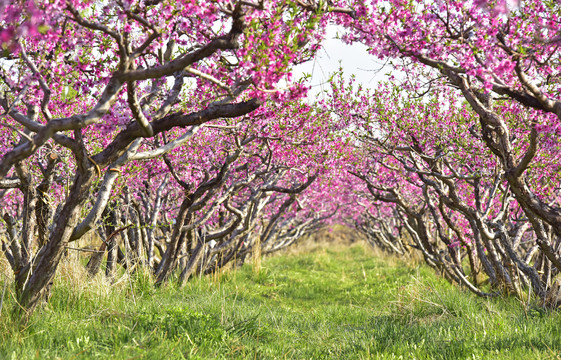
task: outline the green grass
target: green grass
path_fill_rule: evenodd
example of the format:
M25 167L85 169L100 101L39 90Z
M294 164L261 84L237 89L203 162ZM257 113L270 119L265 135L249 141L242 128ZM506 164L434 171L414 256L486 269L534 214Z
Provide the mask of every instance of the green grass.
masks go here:
M561 315L534 307L525 308L515 299L481 299L450 285L424 267L411 267L397 260L375 257L369 249L356 245L349 248L318 248L307 253L278 256L265 260L258 275L250 266L212 278L194 279L182 290L169 285L154 290L148 277L140 275L130 281L125 278L113 286L98 279L88 284L80 278L60 275L49 304L35 314L24 327L11 316L15 306L11 293L7 293L0 319L0 359L62 358L67 359L111 358L124 359L230 359L235 358L272 359L558 359L561 355Z

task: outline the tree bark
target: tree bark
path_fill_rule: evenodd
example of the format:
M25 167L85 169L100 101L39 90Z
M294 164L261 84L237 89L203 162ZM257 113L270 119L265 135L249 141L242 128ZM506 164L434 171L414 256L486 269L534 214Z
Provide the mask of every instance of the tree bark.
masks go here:
M35 259L26 270L21 272L16 279L16 283L24 289L19 297L19 302L27 311L29 316L44 297L47 296L49 291L48 286L54 278L59 263L64 253L75 227L78 223L81 210L86 200L92 185L95 171L91 165L88 168L78 172L76 176L68 198L59 215L47 243L42 249ZM27 282L28 275L30 275Z

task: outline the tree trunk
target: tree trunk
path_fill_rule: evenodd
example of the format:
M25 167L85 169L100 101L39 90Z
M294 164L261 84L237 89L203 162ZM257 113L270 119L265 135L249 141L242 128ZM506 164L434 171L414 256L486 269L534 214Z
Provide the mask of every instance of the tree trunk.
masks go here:
M89 277L92 278L96 276L99 271L100 270L104 255L105 255L105 250L107 249L107 245L105 241L103 241L97 252L93 253L88 262L86 266L86 270L88 274Z
M116 228L116 218L114 210L110 210L112 211L108 211L108 217L106 220L108 222L105 228L106 232L107 240L107 258L105 276L111 279L113 278L117 260L117 254L118 246L117 237L114 233Z
M94 171L91 166L76 175L70 194L56 221L47 243L41 250L31 265L27 267L26 271L22 271L16 279L16 283L24 289L19 297L19 302L26 310L29 316L44 296L48 296L49 289L48 286L53 280L59 263L65 251L65 249L79 220L81 210L90 190L94 176ZM30 275L27 282L28 275Z

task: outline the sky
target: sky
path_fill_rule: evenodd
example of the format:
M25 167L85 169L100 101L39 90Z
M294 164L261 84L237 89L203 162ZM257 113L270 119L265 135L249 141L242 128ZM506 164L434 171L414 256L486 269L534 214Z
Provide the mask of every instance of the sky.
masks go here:
M390 67L385 66L373 56L367 53L367 46L360 44L347 45L338 39L338 34L343 32L340 28L333 26L328 28L326 38L323 43L323 47L313 60L295 67L293 73L293 78L297 79L306 74L311 74L311 89L308 96L321 96L322 91L328 89L327 82L331 74L337 71L341 65L347 78L354 74L358 83L360 83L365 87L369 87L374 88L378 82L384 79L387 72L390 71Z

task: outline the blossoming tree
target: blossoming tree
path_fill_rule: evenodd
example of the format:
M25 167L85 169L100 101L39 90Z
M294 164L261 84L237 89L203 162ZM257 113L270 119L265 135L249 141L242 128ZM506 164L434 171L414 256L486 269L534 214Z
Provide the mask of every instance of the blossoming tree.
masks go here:
M4 2L0 3L2 52L1 67L2 93L0 104L3 108L2 129L3 146L0 167L1 187L7 192L19 189L22 200L19 205L23 212L20 239L5 246L11 251L21 305L32 310L46 293L67 244L91 230L101 218L116 180L131 161L160 157L190 140L204 123L221 118L237 118L251 113L268 101L284 101L300 97L306 89L290 82L291 65L310 59L316 49L325 25L331 16L348 16L351 12L339 3L290 1L114 1L113 2L45 1ZM56 187L61 204L47 235L48 199L43 196ZM93 206L85 207L93 188L103 176ZM40 227L39 246L34 253L35 226Z

